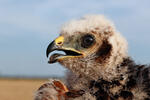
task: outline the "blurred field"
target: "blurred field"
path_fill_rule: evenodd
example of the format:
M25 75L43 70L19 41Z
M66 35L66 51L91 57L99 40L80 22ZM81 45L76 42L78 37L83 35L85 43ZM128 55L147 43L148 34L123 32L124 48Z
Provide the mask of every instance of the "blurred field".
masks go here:
M35 91L39 88L39 86L48 81L49 80L44 79L46 80L32 79L1 79L0 77L0 100L33 100L34 95Z

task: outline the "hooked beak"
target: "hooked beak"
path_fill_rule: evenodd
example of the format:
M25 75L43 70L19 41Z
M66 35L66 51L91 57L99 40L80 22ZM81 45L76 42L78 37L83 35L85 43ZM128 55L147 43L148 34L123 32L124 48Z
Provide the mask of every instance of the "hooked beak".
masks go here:
M62 51L66 54L55 53L50 56L48 63L54 63L58 61L59 60L63 60L64 58L71 57L77 57L83 55L82 53L78 51L73 48L69 47L65 47L64 41L64 37L62 36L61 36L57 38L49 44L47 48L46 54L47 58L51 52L56 51Z

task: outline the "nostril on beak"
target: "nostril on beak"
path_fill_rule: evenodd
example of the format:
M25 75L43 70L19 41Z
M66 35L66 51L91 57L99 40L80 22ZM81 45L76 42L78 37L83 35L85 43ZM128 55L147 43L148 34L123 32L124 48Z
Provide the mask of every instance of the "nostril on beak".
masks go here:
M62 36L59 37L55 39L55 44L59 46L63 44L64 40L64 37Z
M56 44L61 45L63 43L60 41Z

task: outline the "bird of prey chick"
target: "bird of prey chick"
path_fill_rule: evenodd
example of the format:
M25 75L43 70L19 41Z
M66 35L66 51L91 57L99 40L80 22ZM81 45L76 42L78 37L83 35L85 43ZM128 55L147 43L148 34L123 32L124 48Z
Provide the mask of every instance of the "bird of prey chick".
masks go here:
M50 56L49 63L53 63L57 62L64 66L68 71L66 75L66 82L64 88L66 84L66 90L63 88L64 91L62 95L56 91L57 96L60 95L65 98L60 99L55 96L54 99L35 99L38 100L150 100L150 67L145 65L137 65L130 57L127 52L127 42L122 36L115 28L111 21L107 20L103 15L89 15L77 20L73 20L70 22L65 24L62 28L60 32L60 36L50 43L47 49L47 56L54 51L62 51L65 53L55 53ZM49 90L56 90L56 88L47 86L45 88L46 90L40 89L41 93L37 92L36 98L41 98L45 96L53 96L54 92ZM63 87L63 83L59 82L62 86ZM51 84L54 84L55 79ZM55 86L58 88L59 86Z

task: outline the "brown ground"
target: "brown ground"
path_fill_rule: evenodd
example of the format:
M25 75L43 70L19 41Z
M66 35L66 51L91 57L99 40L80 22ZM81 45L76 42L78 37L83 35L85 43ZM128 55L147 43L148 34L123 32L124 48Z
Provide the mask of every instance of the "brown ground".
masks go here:
M33 80L25 79L0 79L0 100L33 100L34 94L35 92L40 86L41 85L49 80L39 80L31 79Z

